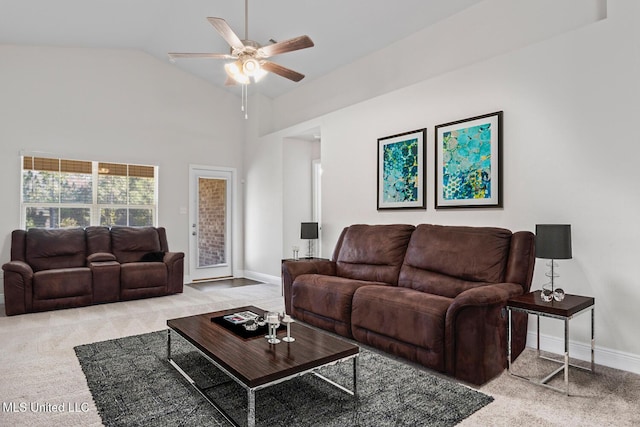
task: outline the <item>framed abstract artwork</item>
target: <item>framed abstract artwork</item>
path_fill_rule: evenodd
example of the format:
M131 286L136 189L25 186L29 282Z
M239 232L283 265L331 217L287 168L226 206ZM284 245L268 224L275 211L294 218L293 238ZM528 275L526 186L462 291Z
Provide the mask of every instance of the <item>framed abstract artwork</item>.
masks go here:
M502 123L503 111L497 112L435 126L435 147L436 153L435 208L502 207Z
M426 208L425 165L425 152L426 128L378 139L377 198L377 209L405 209Z

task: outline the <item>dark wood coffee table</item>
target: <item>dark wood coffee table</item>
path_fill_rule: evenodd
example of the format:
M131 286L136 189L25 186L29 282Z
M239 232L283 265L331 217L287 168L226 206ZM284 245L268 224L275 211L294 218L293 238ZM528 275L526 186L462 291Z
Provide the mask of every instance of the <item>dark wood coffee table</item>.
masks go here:
M294 322L291 326L291 335L296 340L290 343L269 344L263 336L252 338L243 338L223 326L211 321L213 318L248 310L262 315L266 311L253 306L246 306L227 310L168 320L167 359L189 382L206 399L233 425L239 425L213 399L209 397L181 367L171 357L171 333L176 333L185 339L215 366L244 388L247 392L248 405L247 414L247 425L251 427L255 426L255 392L268 387L308 373L313 374L355 397L357 393L357 383L359 347L348 342L318 330ZM353 360L353 386L351 390L330 380L315 372L319 368L349 359ZM278 332L279 337L286 332Z

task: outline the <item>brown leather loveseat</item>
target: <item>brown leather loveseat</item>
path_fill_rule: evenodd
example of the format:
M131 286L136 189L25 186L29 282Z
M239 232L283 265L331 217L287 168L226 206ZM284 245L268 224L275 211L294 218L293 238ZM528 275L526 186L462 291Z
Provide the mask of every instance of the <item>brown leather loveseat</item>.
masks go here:
M184 252L169 252L165 229L152 227L103 227L93 226L88 228L14 230L12 234L11 251L11 261L3 265L5 306L6 315L11 315L135 299L179 293L183 291Z
M411 225L353 225L344 229L338 241L331 261L284 262L282 268L287 312L302 321L359 341L471 383L482 384L501 373L507 365L507 337L505 304L508 299L529 291L533 273L535 257L533 232L513 232L501 228L446 226L422 224L415 227ZM527 314L513 313L513 358L517 357L525 346L527 327Z

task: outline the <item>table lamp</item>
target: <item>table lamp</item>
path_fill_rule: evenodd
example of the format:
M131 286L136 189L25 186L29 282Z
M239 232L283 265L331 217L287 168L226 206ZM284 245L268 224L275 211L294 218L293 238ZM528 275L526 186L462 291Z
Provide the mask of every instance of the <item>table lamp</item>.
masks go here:
M308 251L307 258L313 258L312 240L318 239L318 222L302 222L301 225L301 239L308 239L309 241Z
M564 298L564 290L560 288L554 288L554 279L560 276L555 271L557 265L554 260L572 258L571 235L571 226L567 224L536 224L536 230L535 247L536 257L551 260L546 264L551 268L544 274L551 280L542 286L542 290L541 297L543 301L549 302L554 299L561 302Z

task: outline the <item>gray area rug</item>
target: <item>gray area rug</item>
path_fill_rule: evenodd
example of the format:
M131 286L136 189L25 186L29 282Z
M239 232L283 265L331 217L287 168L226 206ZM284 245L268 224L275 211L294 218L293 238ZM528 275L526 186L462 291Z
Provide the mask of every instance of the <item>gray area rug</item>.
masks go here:
M359 367L359 399L354 399L311 374L256 392L256 425L275 426L452 426L491 402L494 398L376 352L361 348ZM157 332L74 347L101 417L105 426L228 426L227 422L166 360L166 331ZM172 339L172 354L175 360L202 387L216 386L207 393L243 426L246 422L246 391L226 377L174 333ZM324 368L322 374L351 388L352 363L348 362Z

